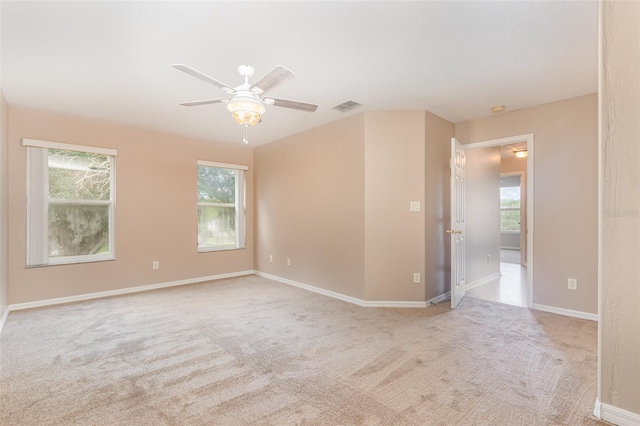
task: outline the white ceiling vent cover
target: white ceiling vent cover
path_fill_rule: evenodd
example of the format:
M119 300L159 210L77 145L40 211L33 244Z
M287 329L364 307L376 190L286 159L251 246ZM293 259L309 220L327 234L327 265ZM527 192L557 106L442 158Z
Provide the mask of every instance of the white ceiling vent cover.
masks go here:
M332 108L332 109L345 113L361 106L363 106L355 101L349 100L333 107Z

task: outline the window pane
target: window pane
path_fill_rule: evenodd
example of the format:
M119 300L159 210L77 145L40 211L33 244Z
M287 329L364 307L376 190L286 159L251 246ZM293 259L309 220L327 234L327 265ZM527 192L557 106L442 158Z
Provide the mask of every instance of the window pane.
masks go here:
M225 168L206 166L198 166L198 202L213 203L235 203L235 170Z
M236 232L235 207L198 207L198 245L201 247L236 246Z
M520 208L520 187L500 187L500 208Z
M520 211L516 210L511 210L507 211L500 211L501 217L501 231L520 231Z
M96 206L60 205L50 204L49 209L49 257L88 255L110 252L109 243L109 207L100 205Z
M51 199L84 200L110 200L110 161L108 155L53 149L49 149L48 163L49 173L49 195Z

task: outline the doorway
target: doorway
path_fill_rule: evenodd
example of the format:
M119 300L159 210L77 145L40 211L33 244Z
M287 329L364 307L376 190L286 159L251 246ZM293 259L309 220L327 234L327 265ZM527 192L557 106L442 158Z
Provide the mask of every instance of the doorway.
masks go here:
M499 212L500 230L499 242L492 246L500 245L495 250L500 259L499 274L487 275L487 279L471 281L461 294L463 295L525 307L532 308L534 287L533 274L533 222L532 218L533 204L533 134L523 135L463 145L464 151L485 148L497 148L506 156L505 161L501 161L499 178L504 185L495 190L505 194L505 201L501 203ZM465 258L463 269L467 267ZM488 263L491 256L487 256Z
M500 276L479 285L469 291L468 296L516 306L527 307L527 286L525 242L526 236L524 223L526 207L526 194L524 186L526 167L526 161L523 157L513 161L512 145L502 148L499 187L499 200L500 205L499 216L499 257ZM489 203L496 203L492 198L485 201ZM521 146L517 149L526 150L526 146Z

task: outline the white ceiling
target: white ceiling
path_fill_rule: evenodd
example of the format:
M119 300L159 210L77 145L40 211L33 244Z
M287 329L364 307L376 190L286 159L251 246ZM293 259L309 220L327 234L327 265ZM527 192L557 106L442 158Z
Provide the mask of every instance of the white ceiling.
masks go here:
M126 124L186 136L239 144L242 131L222 104L181 108L179 101L226 97L222 90L172 68L175 63L184 63L232 86L242 83L236 66L247 63L256 69L255 80L280 63L296 73L296 77L270 92L272 96L316 103L320 106L314 114L269 106L262 123L250 128L249 139L252 145L262 144L363 111L384 110L427 110L454 123L490 115L490 106L504 104L509 111L597 92L597 1L575 1L367 2L355 1L329 2L147 2L1 2L2 88L9 105L21 105ZM359 101L364 106L346 114L330 109L345 100Z

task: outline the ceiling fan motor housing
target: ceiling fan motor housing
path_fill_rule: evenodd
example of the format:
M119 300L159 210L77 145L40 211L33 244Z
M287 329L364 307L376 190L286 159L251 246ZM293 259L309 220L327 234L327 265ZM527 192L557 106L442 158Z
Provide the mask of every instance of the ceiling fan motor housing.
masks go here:
M249 78L253 76L255 72L255 70L252 66L248 65L241 65L238 67L238 71L240 75L246 78Z

